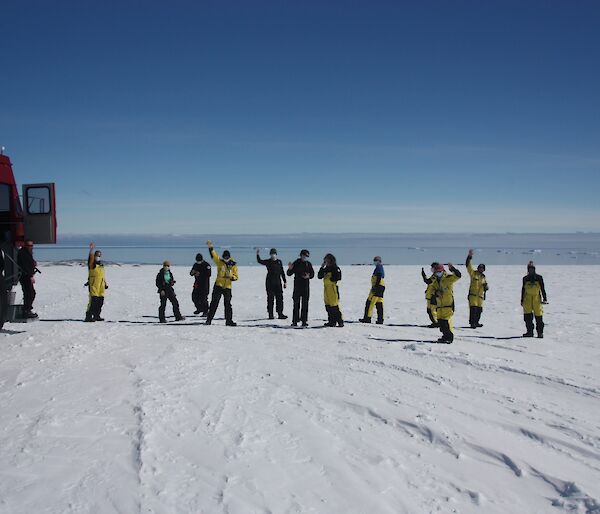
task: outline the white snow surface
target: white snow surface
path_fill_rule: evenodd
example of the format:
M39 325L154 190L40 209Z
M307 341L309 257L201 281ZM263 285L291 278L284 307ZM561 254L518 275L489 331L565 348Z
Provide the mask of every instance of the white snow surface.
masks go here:
M600 415L598 290L589 280L600 268L552 266L537 270L544 275L550 302L546 309L546 339L521 339L524 327L519 303L522 267L489 267L490 289L482 320L484 327L476 331L464 328L468 317L466 272L456 287L456 339L453 345L431 344L440 334L429 328L419 267L386 266L386 326L358 324L370 284L370 267L343 267L342 310L347 321L345 328L321 328L325 314L320 280L312 281L309 329L292 329L287 321L266 320L264 267L242 267L232 294L237 328L223 326L222 305L212 326L192 314L190 268L173 267L185 322L157 324L158 297L154 284L158 266L108 266L104 323L82 323L87 300L85 267L45 265L37 280L39 322L7 325L0 337L0 513L31 513L507 513L600 512ZM285 291L286 313L291 315L291 287Z

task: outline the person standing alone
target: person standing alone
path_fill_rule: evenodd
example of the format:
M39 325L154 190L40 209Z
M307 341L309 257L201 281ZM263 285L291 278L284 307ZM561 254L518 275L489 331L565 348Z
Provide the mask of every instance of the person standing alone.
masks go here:
M20 248L17 255L17 264L20 272L19 281L22 287L23 295L23 318L38 318L37 314L33 312L33 303L36 297L35 284L35 274L40 272L37 268L37 263L33 256L33 241L26 240L23 247Z
M260 250L257 248L256 258L258 263L267 267L266 283L265 281L267 296L267 309L269 319L274 319L274 304L276 305L276 309L279 319L287 319L287 316L283 314L283 288L287 288L287 282L286 277L281 260L277 258L277 251L274 247L270 251L270 259L260 259Z
M433 283L435 275L435 268L440 263L434 262L431 265L431 276L427 277L423 267L421 270L421 275L423 280L427 286L425 293L427 314L431 322L428 328L439 328L439 324L437 318L437 313L436 306L432 302L432 298L434 294L434 287Z
M176 282L170 268L170 261L164 261L163 266L156 276L156 285L160 297L159 316L159 323L166 323L165 313L167 300L171 302L176 322L185 319L181 314L178 301L174 289L174 285Z
M310 291L310 280L313 279L315 274L312 265L308 259L310 255L309 250L303 249L300 253L300 257L293 262L288 263L287 276L294 276L293 307L293 313L292 326L297 326L301 320L303 328L308 326L308 310Z
M200 314L203 316L207 316L209 307L208 298L210 287L211 265L203 259L203 255L199 252L196 256L196 260L190 272L190 276L195 277L192 294L192 300L195 306L194 314Z
M537 334L538 338L543 338L544 331L543 310L543 304L547 304L547 297L543 277L537 274L533 261L530 261L527 266L528 274L523 279L521 294L521 303L524 314L524 320L526 327L526 332L523 337L534 337L534 315L535 317Z
M325 256L321 267L318 272L318 278L323 280L324 290L324 300L325 306L328 316L328 320L325 326L332 327L338 326L343 328L344 324L342 314L339 305L340 299L338 283L342 277L341 271L337 264L336 258L330 253Z
M442 337L437 341L440 343L452 344L454 338L453 317L455 307L453 291L454 283L460 279L462 275L450 262L448 266L450 273L445 272L443 264L439 264L435 267L433 280L434 294L432 298L432 303L435 303L437 311L437 316Z
M101 311L103 306L105 291L108 287L105 280L105 272L102 260L102 252L99 250L95 250L95 246L92 241L89 246L90 251L88 257L88 282L89 300L85 320L86 322L105 321L101 316Z
M385 273L381 256L375 256L373 260L375 267L371 277L371 288L365 304L365 308L363 318L359 319L360 322L365 323L371 323L373 311L376 307L377 313L377 324L384 324L384 306L385 278Z
M470 311L469 320L470 327L473 329L484 326L480 322L481 317L488 287L487 279L484 273L486 269L485 264L480 263L475 271L472 265L472 259L474 252L471 248L466 259L466 267L471 279L470 284L468 298Z
M207 245L212 258L217 267L217 275L213 289L212 297L206 322L207 325L211 325L213 319L220 302L222 296L224 300L226 326L234 326L238 325L233 321L232 305L231 303L232 295L232 282L238 281L238 270L236 262L232 259L229 251L225 249L220 257L214 249L212 242L208 240Z

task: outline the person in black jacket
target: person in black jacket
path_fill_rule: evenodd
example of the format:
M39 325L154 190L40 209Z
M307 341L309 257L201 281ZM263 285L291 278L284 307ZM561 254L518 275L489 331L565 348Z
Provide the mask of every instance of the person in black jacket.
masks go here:
M308 308L310 289L310 281L315 275L312 265L308 260L310 254L308 250L304 249L300 253L300 257L293 262L288 263L287 275L290 276L294 275L293 308L293 313L292 326L296 326L300 320L303 327L308 326L307 320L308 316Z
M185 319L180 313L179 304L173 287L176 282L172 273L170 270L170 265L169 261L164 261L163 266L156 276L156 286L160 296L159 319L160 323L166 323L165 312L167 300L171 302L176 321L179 321Z
M276 308L279 319L287 319L287 316L283 314L283 288L287 288L287 281L282 262L277 256L277 251L274 247L270 251L270 259L260 259L260 250L257 248L256 258L258 263L266 266L267 272L265 284L267 295L267 308L269 319L274 319L274 303L276 303Z
M35 273L39 273L37 267L37 263L34 259L33 254L33 241L26 240L23 247L19 249L17 257L17 264L19 268L20 274L19 280L23 291L23 316L26 318L38 318L37 314L33 312L33 303L36 295L35 286Z
M196 256L196 260L190 272L190 276L195 277L192 294L192 300L196 309L193 314L201 314L204 318L207 314L209 309L208 298L210 287L211 265L203 259L203 255L199 252Z

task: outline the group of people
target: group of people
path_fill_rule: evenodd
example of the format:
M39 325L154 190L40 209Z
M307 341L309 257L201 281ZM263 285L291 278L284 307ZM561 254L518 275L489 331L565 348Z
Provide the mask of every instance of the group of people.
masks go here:
M267 297L267 311L269 319L288 319L284 312L283 291L287 286L287 277L294 277L292 326L308 327L308 310L310 294L310 282L315 276L308 249L302 249L295 262L289 262L286 270L274 247L266 260L262 259L257 248L256 261L267 268L265 283ZM199 252L189 274L194 278L192 298L195 308L194 314L206 317L206 325L211 324L223 298L226 326L234 326L232 301L232 283L238 280L238 266L227 249L219 256L211 241L207 241L208 251L216 267L216 275L210 302L209 298L212 267ZM425 294L427 315L430 321L428 327L440 329L441 336L437 342L449 344L454 340L453 318L455 309L454 285L463 275L452 263L447 263L448 271L442 263L433 262L430 276L421 268L422 278L426 285ZM542 276L536 273L535 264L530 260L522 283L521 300L526 330L522 337L533 337L535 328L539 339L544 335L543 305L547 303L547 296ZM340 306L339 283L342 279L342 273L334 255L327 253L316 275L323 281L324 301L327 317L326 327L344 327L344 321ZM101 315L107 285L101 251L96 249L94 243L90 243L88 261L88 282L89 299L85 318L86 322L104 321ZM470 279L468 296L469 308L469 324L472 329L482 328L481 319L489 285L485 274L486 266L482 262L474 269L472 262L474 251L469 250L465 263ZM376 324L384 324L385 269L380 255L373 258L374 268L363 316L358 321L371 324L374 310L377 316ZM32 309L35 292L35 273L39 271L33 256L33 243L27 240L17 256L24 299L24 316L37 317ZM183 320L174 286L176 282L168 260L164 262L156 277L156 286L160 301L158 312L160 323L166 323L166 304L170 301L176 321Z

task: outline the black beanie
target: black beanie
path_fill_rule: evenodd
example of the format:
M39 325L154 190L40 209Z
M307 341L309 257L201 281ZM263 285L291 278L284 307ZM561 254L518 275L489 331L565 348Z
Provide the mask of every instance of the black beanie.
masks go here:
M277 250L274 248L272 248L269 253L271 254L269 255L277 254Z
M226 259L231 257L231 255L229 251L230 250L224 250L222 254L222 257Z
M199 252L196 256L196 261L202 261L203 259L203 255L200 253Z

